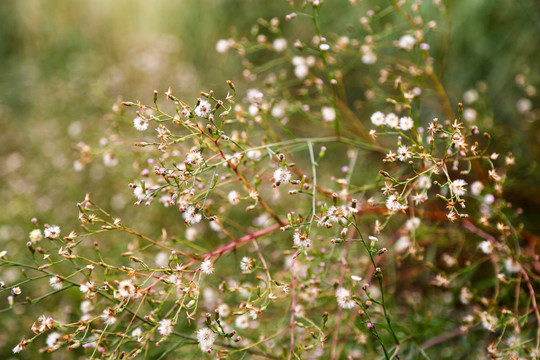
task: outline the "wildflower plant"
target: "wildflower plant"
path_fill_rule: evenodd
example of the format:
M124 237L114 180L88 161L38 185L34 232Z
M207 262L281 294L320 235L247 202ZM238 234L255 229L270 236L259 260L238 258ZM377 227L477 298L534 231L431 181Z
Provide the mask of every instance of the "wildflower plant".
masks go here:
M29 278L2 286L11 310L70 292L78 306L69 314L38 314L30 333L12 347L15 354L36 345L42 352L71 351L93 359L178 358L198 351L214 358L387 358L457 358L466 354L531 358L537 357L540 344L536 257L525 239L529 234L516 223L520 212L504 199L505 183L511 174L512 156L492 153L488 130L471 120L462 103L452 105L437 74L436 60L429 49L437 23L431 16L445 13L445 3L390 1L361 13L354 0L347 5L360 16L349 35L324 32L321 22L332 2L313 0L300 2L290 1L290 12L277 18L259 20L249 37L218 40L216 50L220 53L235 51L243 60L244 89L229 81L219 89L204 91L195 99L179 99L171 88L154 92L152 102L124 101L117 115L123 134L134 128L138 168L126 190L132 191L135 207L161 207L169 228L156 223L154 235L144 234L133 224L94 203L89 195L77 205L81 228L73 231L35 221L27 245L31 261L17 261L4 253L0 258L1 267L23 267ZM49 292L37 298L24 298L25 286L38 281L48 282ZM310 29L309 35L285 32L283 23L299 22ZM124 242L125 251L115 255L107 251L112 235ZM347 92L358 72L364 72L362 91ZM387 26L386 17L390 15L395 26Z

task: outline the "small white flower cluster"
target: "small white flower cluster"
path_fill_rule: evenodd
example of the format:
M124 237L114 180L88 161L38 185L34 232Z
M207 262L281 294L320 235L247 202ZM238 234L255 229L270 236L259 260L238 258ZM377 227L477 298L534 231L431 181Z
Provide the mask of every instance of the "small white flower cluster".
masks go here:
M277 186L282 185L280 184L285 184L289 183L292 177L291 173L285 168L286 169L280 168L279 168L274 171L273 175L274 181L274 185Z
M201 214L197 212L197 209L193 206L189 206L183 213L183 217L187 225L191 225L196 224L200 222L202 218Z
M361 59L364 64L369 65L376 63L377 59L376 55L373 51L372 47L368 45L362 45L360 49L362 53L362 57Z
M116 316L116 312L114 308L113 308L110 307L103 310L101 317L103 320L105 324L110 325L114 324L117 320Z
M457 196L462 196L464 195L466 191L465 186L468 184L462 179L456 179L458 180L454 180L450 185L450 189L453 194Z
M149 123L148 119L142 116L139 116L135 118L134 117L133 124L136 130L140 131L144 131L149 127Z
M59 238L60 234L61 231L59 226L53 225L45 225L44 234L45 237L51 239L55 239Z
M338 223L340 219L344 219L350 215L350 211L347 206L332 206L328 208L327 216L329 221L334 223Z
M273 41L273 48L278 52L282 52L286 50L287 48L287 40L283 38L278 38Z
M51 277L49 280L49 284L53 289L58 290L62 289L63 287L63 281L58 275Z
M210 352L212 351L212 347L217 337L217 336L211 329L207 328L203 328L201 329L200 329L196 332L197 340L202 351L205 352Z
M43 235L40 229L35 229L30 232L29 237L30 240L34 245L43 239Z
M387 198L386 205L387 209L391 211L396 211L403 210L407 209L408 205L403 204L398 200L400 200L397 195L391 195Z
M219 53L224 53L226 52L235 45L235 41L232 39L221 39L217 41L216 46L216 51Z
M203 158L198 148L193 148L187 153L186 158L184 162L185 164L194 165L199 165L203 160Z
M34 322L31 328L32 331L36 334L40 334L48 330L50 330L54 328L57 324L57 322L51 317L43 315L41 315L36 322Z
M172 320L168 319L164 319L159 322L158 331L162 336L167 336L171 334L173 330L174 326L174 324Z
M215 269L214 270L214 266L211 260L209 259L207 259L201 263L200 270L205 274L209 275L213 273Z
M240 265L240 267L243 273L247 273L251 271L254 268L255 260L251 258L247 257L243 257L241 260Z
M414 122L411 117L406 116L399 118L396 114L392 113L386 115L379 110L371 115L370 119L373 125L378 126L387 126L390 128L406 131L411 130L414 126Z
M397 43L397 47L398 47L407 51L411 51L414 47L416 43L416 39L411 35L407 34L401 37Z
M293 235L294 246L300 249L306 249L310 247L311 245L311 240L308 238L306 233L302 233L297 228L295 231L294 237Z
M118 294L123 298L136 297L137 293L137 289L131 280L121 280L118 286Z
M88 280L85 284L81 284L79 288L79 289L83 294L87 294L94 290L95 288L95 286L93 282L89 281Z
M335 120L336 118L336 113L334 108L333 107L323 106L321 109L322 118L324 122L331 122Z
M194 110L195 115L196 115L202 118L207 118L211 114L212 108L211 104L206 100L202 99Z
M295 67L294 72L295 76L300 79L304 79L309 73L309 68L315 65L316 60L314 56L309 56L305 58L300 56L297 56L293 57L292 62Z
M234 191L229 192L228 197L229 204L236 205L239 203L240 203L241 197L240 193L236 192L238 191L232 190Z
M344 309L350 309L354 307L356 303L355 302L352 297L350 291L342 287L338 289L337 288L335 295L337 300L338 306Z

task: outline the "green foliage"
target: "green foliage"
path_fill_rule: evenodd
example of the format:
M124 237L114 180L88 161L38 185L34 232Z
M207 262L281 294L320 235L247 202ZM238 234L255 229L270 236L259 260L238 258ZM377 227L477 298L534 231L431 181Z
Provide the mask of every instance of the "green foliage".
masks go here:
M235 358L426 358L454 359L493 356L533 357L539 346L539 314L535 305L538 271L538 149L539 7L534 1L423 1L324 1L321 7L303 1L221 1L147 2L143 1L41 2L22 0L0 3L0 156L2 160L0 230L0 271L0 325L9 330L0 334L0 357L34 358L47 349L46 337L55 332L66 336L47 346L55 351L47 357L120 359L131 353L142 358L200 358L206 349L202 336L216 337L211 356ZM413 125L388 126L390 112L410 118ZM379 110L386 115L386 126L376 126L369 118ZM31 230L38 229L50 238L26 243ZM30 342L24 352L12 354L23 335ZM133 118L142 117L150 129L137 132ZM208 99L213 121L199 106ZM216 51L217 41L226 41L226 51ZM55 237L53 224L61 224L61 236ZM404 35L413 36L409 49ZM49 285L58 276L59 288Z

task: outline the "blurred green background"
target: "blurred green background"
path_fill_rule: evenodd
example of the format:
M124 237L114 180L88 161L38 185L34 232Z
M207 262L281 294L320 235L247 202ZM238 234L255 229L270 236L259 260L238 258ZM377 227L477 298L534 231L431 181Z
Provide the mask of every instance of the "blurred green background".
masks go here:
M76 202L82 201L86 193L91 193L95 202L134 223L143 218L141 232L153 221L161 222L162 211L156 207L144 210L134 209L132 193L127 184L136 178L133 156L124 150L116 167L105 167L100 153L111 140L111 126L121 118L114 114L113 106L120 99L150 101L154 88L162 92L172 85L176 96L193 102L201 90L222 89L226 80L234 80L243 94L248 85L242 84L241 61L235 54L221 55L214 50L218 39L247 34L258 17L283 19L289 11L288 1L222 0L149 1L139 0L48 1L28 0L5 0L0 2L0 204L0 249L6 249L12 254L22 252L32 226L30 219L35 216L42 223L57 224L67 231L78 227ZM508 199L525 210L523 218L531 232L539 231L540 186L537 162L540 157L539 96L536 87L540 82L540 8L538 1L468 0L450 2L448 23L441 23L440 43L431 45L444 83L453 104L462 101L462 94L469 89L480 89L480 99L474 104L480 123L491 128L494 139L492 149L504 155L510 150L516 157L517 163L507 189ZM346 1L327 0L323 15L323 30L346 33L348 24L356 25L367 9L362 2L350 12ZM7 355L15 341L29 331L14 325L19 321L8 312L0 315L0 323L5 329L12 325L14 332L0 332L0 346ZM74 163L79 157L81 142L88 144L96 155L94 161L79 171L74 171ZM19 274L4 272L2 281L8 282ZM124 135L135 134L133 129L124 127ZM8 304L3 293L0 303L2 308ZM129 150L130 143L115 144ZM305 22L300 27L293 30L301 34ZM369 114L358 114L367 121Z

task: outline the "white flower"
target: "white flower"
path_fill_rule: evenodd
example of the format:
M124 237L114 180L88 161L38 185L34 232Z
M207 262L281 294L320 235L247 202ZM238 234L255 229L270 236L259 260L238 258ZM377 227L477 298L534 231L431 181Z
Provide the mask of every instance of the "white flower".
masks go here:
M271 111L271 115L276 118L281 118L285 116L285 110L283 106L278 104L274 105Z
M307 65L303 64L302 65L296 66L294 70L294 73L297 78L302 79L306 77L309 73L309 69Z
M218 307L218 312L221 318L226 317L230 315L230 309L228 305L226 304L220 304Z
M158 330L159 332L162 336L167 336L172 333L174 324L173 324L172 320L168 319L164 319L159 322Z
M322 51L328 51L330 49L330 45L329 45L325 43L321 44L320 43L319 49Z
M183 217L186 223L189 225L195 224L200 222L202 218L202 214L196 213L196 208L193 206L189 206L185 211L183 214Z
M296 56L292 58L292 64L295 66L303 65L306 64L306 60L302 57L298 56Z
M413 48L416 42L416 39L412 36L407 34L407 35L402 36L398 42L398 47L408 51L411 51Z
M134 196L139 200L140 200L144 199L145 195L145 191L142 186L138 185L133 189Z
M494 195L492 194L486 194L483 201L484 201L485 204L490 205L494 203L495 199Z
M77 172L79 172L83 170L84 168L84 164L79 160L75 160L73 164L73 169Z
M357 276L355 275L351 275L351 279L356 282L358 282L362 280L362 277Z
M136 130L142 131L146 130L148 128L149 124L148 120L145 117L139 116L135 118L134 117L133 124Z
M322 116L324 122L331 122L335 120L336 118L336 113L334 108L332 107L323 106L321 110Z
M287 47L287 40L283 38L278 38L273 41L273 46L276 51L279 52L285 51Z
M255 262L255 260L251 258L247 257L243 257L240 263L240 267L243 272L248 272L252 270Z
M196 115L203 118L207 118L210 114L212 109L211 105L208 101L203 99L195 109L194 111Z
M409 219L408 219L405 224L405 228L409 231L413 231L417 229L420 225L421 221L418 217L413 217Z
M273 177L276 185L278 186L281 184L285 184L290 182L292 176L290 172L286 169L279 168L274 171Z
M479 196L484 188L484 186L480 181L476 181L472 183L470 187L471 193L476 196Z
M63 336L59 333L57 332L53 332L49 334L46 340L46 344L48 348L53 348L58 339L59 339Z
M262 153L261 151L256 149L257 150L248 150L246 154L248 158L254 161L259 161L262 157Z
M121 297L127 298L128 297L134 296L136 292L136 289L131 280L124 280L120 282L118 287L118 291Z
M376 63L377 59L377 57L370 46L366 45L362 45L361 48L362 56L361 60L363 63L368 65Z
M94 288L94 284L91 282L86 282L85 284L81 284L80 287L80 291L83 293L87 293L93 289Z
M465 186L468 184L462 179L456 179L458 180L454 180L450 185L450 188L453 193L458 196L462 196L464 195L466 191Z
M15 287L14 289L13 287L11 291L13 295L20 295L22 292L20 288L21 287Z
M396 195L393 195L389 196L386 202L386 206L389 210L394 211L400 210L404 208L404 207L399 201L399 200Z
M505 266L506 270L510 273L515 273L519 272L521 268L519 264L514 260L511 258L507 258L505 262Z
M355 302L352 298L349 290L348 290L344 288L341 288L337 289L335 294L339 307L343 308L344 309L350 309L354 307L355 306Z
M378 111L371 115L371 122L376 126L381 126L385 124L385 116L382 112Z
M52 329L57 325L57 322L51 317L43 315L41 315L36 322L32 325L31 329L35 334L39 334Z
M385 120L385 124L391 128L399 128L399 118L396 114L392 113L390 113L386 115Z
M413 120L409 117L401 117L400 119L400 123L399 127L404 131L407 131L411 129L414 125L414 124Z
M477 100L479 96L478 91L474 90L476 89L472 89L467 91L463 94L463 99L465 103L469 104L473 103Z
M373 236L368 236L368 239L372 242L378 242L379 240L377 237Z
M467 121L472 122L476 120L477 116L477 111L474 109L468 108L463 111L463 118Z
M62 289L63 285L63 282L61 278L57 276L54 276L49 279L49 283L52 288L56 290L58 290Z
M234 43L235 42L231 39L221 39L217 41L216 46L216 51L219 53L224 53L228 51Z
M377 56L372 52L367 52L362 55L361 60L364 64L369 65L376 63L377 60Z
M228 196L228 200L231 204L236 205L240 202L240 197L241 197L239 193L238 192L233 190L234 191L229 192Z
M415 205L418 205L422 203L428 199L427 194L425 193L421 193L419 194L417 193L410 198L414 201Z
M201 263L200 270L205 274L209 275L213 273L214 271L214 267L212 262L209 258Z
M7 253L7 250L4 250L0 252L0 258L4 258Z
M248 109L249 114L253 116L255 116L259 114L260 108L261 108L259 104L251 104Z
M198 235L198 233L199 233L197 229L191 227L186 229L185 234L186 239L190 241L194 241ZM168 256L167 258L167 263L168 261Z
M207 328L202 328L196 332L197 336L197 340L202 351L205 352L210 352L215 341L217 336L216 335L211 329Z
M101 317L104 320L105 324L110 325L114 324L116 321L115 312L113 308L108 308L103 310Z
M404 145L403 145L399 147L397 151L397 156L400 161L404 161L403 162L412 157L412 152L410 151L408 146Z
M80 309L82 313L87 314L94 309L92 301L88 300L83 300L80 305Z
M59 237L60 235L60 227L56 226L57 225L54 225L50 226L46 226L44 230L44 236L50 239L55 239Z
M25 347L27 344L27 342L25 338L23 336L23 338L19 344L15 347L12 349L13 353L18 353L22 351Z
M483 327L491 331L495 331L495 325L497 325L497 318L494 316L484 311L480 315L480 317Z
M411 243L411 241L409 237L405 235L403 235L396 241L395 245L394 250L396 253L400 253L406 250L410 247Z
M464 304L468 304L473 297L473 295L468 288L464 287L463 287L460 292L460 301Z
M29 235L30 241L35 244L41 240L42 240L43 236L41 230L37 229L35 229L31 231Z
M131 334L132 337L140 337L142 334L142 329L139 327L138 327L132 331Z
M427 189L431 188L432 184L430 177L425 175L423 175L419 177L417 181L418 186L422 189Z
M336 223L342 218L346 217L351 214L350 213L347 208L348 207L342 206L338 207L334 206L331 206L328 210L328 221Z
M198 148L193 148L187 153L186 158L184 162L191 165L196 165L200 164L203 160L203 158Z
M118 163L118 159L114 154L113 152L109 151L108 151L103 154L103 161L105 166L109 167L113 167L117 165Z
M246 315L240 315L242 316L238 316L235 321L235 326L241 329L246 329L249 325L249 317Z
M518 112L523 113L525 113L531 110L532 108L532 103L530 99L526 98L521 98L516 104L516 105Z
M486 240L484 241L482 241L478 246L482 252L486 254L490 254L493 250L493 246L491 242Z
M252 88L250 89L248 89L246 93L247 96L247 100L251 103L257 102L256 103L263 101L264 94L260 91L258 89Z
M307 234L303 233L301 233L297 228L293 237L294 245L295 246L302 249L309 248L311 245L311 241L308 237L307 239Z

